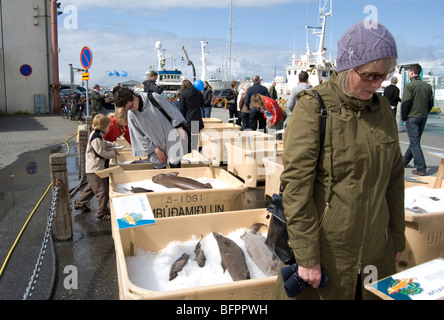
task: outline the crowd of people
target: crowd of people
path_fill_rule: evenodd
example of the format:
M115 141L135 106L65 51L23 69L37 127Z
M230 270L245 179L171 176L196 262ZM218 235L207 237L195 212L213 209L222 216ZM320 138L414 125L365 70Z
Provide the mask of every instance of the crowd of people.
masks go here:
M410 83L406 87L402 99L397 89L389 86L382 96L376 93L384 80L390 79L397 64L397 46L391 33L382 25L369 29L360 21L348 29L339 40L336 70L327 81L312 89L308 81L308 73L301 72L299 85L290 92L289 109L292 113L286 126L281 180L284 210L287 221L288 241L297 262L299 277L310 285L296 299L370 299L376 297L364 289L364 267L371 265L377 269L379 279L395 274L395 264L405 248L404 193L404 168L413 158L416 169L413 174L425 175L426 167L420 144L420 139L433 102L431 87L420 79L421 65L412 65L409 70ZM184 80L174 103L161 95L162 87L155 83L155 73L145 84L145 90L137 93L127 88L118 88L115 97L116 112L109 118L99 115L95 119L86 154L88 186L74 205L75 209L85 210L87 201L94 195L98 197L100 209L97 218L103 220L110 216L106 206L106 186L92 172L106 167L106 160L115 155L116 151L108 151L117 137L123 135L131 145L134 156L146 156L156 169L180 166L180 159L197 146L192 138L203 128L203 118L210 117L212 90L206 81L202 89L188 80ZM226 102L230 117L245 130L261 130L282 129L287 116L286 112L277 102L275 84L269 89L262 85L260 75L254 75L251 83L233 81ZM394 110L400 101L405 118L410 145L404 157L401 153ZM276 287L275 299L287 299L283 278L279 272ZM329 277L328 287L319 288L323 273ZM321 120L326 117L325 134L321 137ZM326 112L321 114L320 100L326 105ZM396 85L397 78L393 78L392 85Z

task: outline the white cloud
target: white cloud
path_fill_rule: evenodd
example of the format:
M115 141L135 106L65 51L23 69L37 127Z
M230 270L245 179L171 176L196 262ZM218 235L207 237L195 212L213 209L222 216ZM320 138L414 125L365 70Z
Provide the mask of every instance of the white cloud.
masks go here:
M69 4L81 7L102 7L127 9L136 8L147 8L161 10L166 10L172 8L224 8L229 7L230 0L165 0L161 1L149 0L145 1L135 0L118 1L102 0L70 0ZM232 3L237 7L267 7L275 5L306 1L307 0L236 0Z

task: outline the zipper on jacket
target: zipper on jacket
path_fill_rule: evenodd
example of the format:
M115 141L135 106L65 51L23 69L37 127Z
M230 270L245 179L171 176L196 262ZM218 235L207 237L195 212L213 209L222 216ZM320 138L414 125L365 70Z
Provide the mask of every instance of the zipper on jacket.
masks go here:
M323 220L326 214L326 213L330 207L330 206L329 202L326 202L325 205L325 207L320 219L319 223L319 227L321 227Z

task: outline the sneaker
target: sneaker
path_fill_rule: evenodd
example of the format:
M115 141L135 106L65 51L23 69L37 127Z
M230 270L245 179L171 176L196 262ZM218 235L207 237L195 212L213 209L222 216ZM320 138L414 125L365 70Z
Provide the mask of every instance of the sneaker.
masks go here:
M414 174L420 176L426 176L426 174L427 173L416 170L412 170L412 174Z
M96 220L101 221L109 221L110 219L110 214L105 214L96 218L98 219Z
M88 206L84 206L80 207L76 206L73 203L73 208L76 210L80 211L84 213L90 212L91 210Z

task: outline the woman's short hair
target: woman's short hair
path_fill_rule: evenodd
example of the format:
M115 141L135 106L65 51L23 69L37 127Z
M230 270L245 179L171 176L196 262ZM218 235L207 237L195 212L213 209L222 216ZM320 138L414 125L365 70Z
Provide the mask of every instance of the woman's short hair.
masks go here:
M373 69L376 65L381 66L384 74L389 74L397 65L397 58L393 57L387 57L389 58L384 58L376 60L371 61L361 66L354 68L345 70L338 73L337 83L339 88L346 94L350 96L351 95L347 87L348 78L351 72L358 68L364 68Z

